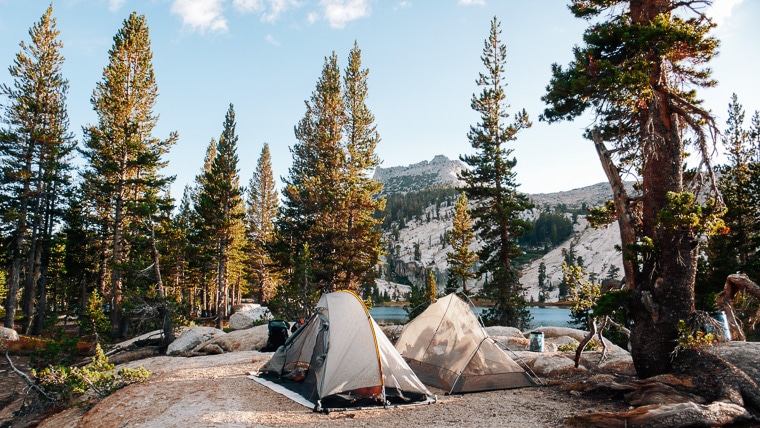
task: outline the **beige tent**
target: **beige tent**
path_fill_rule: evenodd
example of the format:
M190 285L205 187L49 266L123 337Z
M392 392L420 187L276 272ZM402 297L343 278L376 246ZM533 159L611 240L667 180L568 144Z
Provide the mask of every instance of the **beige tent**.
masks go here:
M356 407L372 405L404 404L431 401L432 395L399 354L370 315L362 300L354 292L340 291L322 295L315 309L315 314L280 347L260 371L264 375L270 375L282 380L281 384L296 391L316 406L314 410L325 411L334 408Z
M472 311L469 304L453 293L438 300L405 326L396 344L397 349L422 381L426 384L453 393L460 393L534 386L535 383L522 367L518 364L490 338Z

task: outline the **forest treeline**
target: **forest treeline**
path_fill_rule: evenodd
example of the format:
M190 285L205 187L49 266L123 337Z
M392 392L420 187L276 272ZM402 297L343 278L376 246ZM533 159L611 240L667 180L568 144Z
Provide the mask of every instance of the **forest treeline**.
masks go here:
M472 107L481 116L467 136L476 153L460 158L469 166L461 174L462 188L433 188L418 192L381 196L382 184L370 178L379 161L376 151L380 138L374 117L366 103L369 71L362 67L358 42L350 50L345 68L341 69L335 52L326 58L301 120L296 124L292 163L280 192L276 188L268 145L264 144L253 175L245 180L238 175L236 116L233 103L220 117L220 134L209 139L202 168L177 202L167 192L175 177L161 175L165 158L180 137L175 133L160 137L154 135L158 90L153 69L148 24L145 17L133 12L116 33L105 68L90 97L97 123L83 125L82 141L75 141L66 110L68 82L62 72L64 60L52 4L32 27L9 69L13 83L0 87L3 126L0 135L2 242L2 286L4 326L37 335L50 328L61 314L76 315L83 333L93 332L116 339L172 321L207 319L221 326L234 305L246 298L268 305L276 315L291 319L309 315L321 293L345 288L370 296L385 247L381 228L401 228L412 218L422 221L426 208L457 205L450 232L443 238L451 248L447 290L467 289L468 281L484 275L489 279L480 293L494 303L486 322L520 327L526 324L525 295L513 261L523 254L521 247L548 247L564 240L572 231L572 219L559 211L541 213L534 223L521 216L534 205L518 191L510 143L532 123L523 109L507 124L504 67L506 48L500 39L500 25L494 17L483 53L485 71L476 82L483 92L473 95ZM709 237L700 255L696 289L700 306L709 307L711 295L721 289L726 272L742 271L757 279L760 274L760 116L756 111L746 126L743 108L735 95L729 106L730 115L722 141L729 155L727 164L719 166L725 228ZM466 251L475 236L484 244L477 254ZM598 218L616 219L614 213L601 209L592 212ZM702 215L685 209L676 216L680 219ZM75 155L84 161L75 169ZM748 311L758 304L747 302Z

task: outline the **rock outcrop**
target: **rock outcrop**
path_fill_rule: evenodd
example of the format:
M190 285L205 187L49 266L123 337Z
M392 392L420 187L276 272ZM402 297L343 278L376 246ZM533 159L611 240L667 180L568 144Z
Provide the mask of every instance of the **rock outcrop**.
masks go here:
M268 320L272 319L271 313L267 307L256 305L256 307L231 314L229 321L229 328L232 330L240 330L247 329L253 326L254 324L263 320Z
M0 327L0 340L13 341L18 341L19 339L18 333L15 330L3 327Z

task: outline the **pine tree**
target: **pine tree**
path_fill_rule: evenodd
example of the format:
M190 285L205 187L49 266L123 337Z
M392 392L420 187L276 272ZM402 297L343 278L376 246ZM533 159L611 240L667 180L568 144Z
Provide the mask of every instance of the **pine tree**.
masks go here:
M566 68L553 64L551 81L543 98L548 105L541 119L551 122L574 119L590 109L595 117L594 127L585 132L594 144L613 191L614 205L605 212L620 225L625 283L632 291L626 306L633 326L631 337L632 357L639 377L648 377L672 371L672 347L679 335L679 320L690 320L695 315L694 284L701 235L716 229L720 206L709 202L703 207L696 203L683 167L686 162L687 145L691 143L706 169L698 172L712 173L708 136L717 134L711 114L700 107L696 89L715 85L706 66L716 52L718 41L708 34L715 25L689 2L661 0L578 0L572 2L570 9L575 16L592 22L584 35L584 45L574 48L574 59ZM623 184L623 176L633 170L640 178L641 197L629 196Z
M381 250L379 225L383 222L373 217L376 211L383 208L384 200L377 198L381 185L368 177L370 171L380 163L374 151L379 139L374 124L374 117L365 105L367 71L361 69L360 52L356 44L351 52L344 80L344 92L335 52L327 59L310 101L306 101L306 113L294 130L298 143L292 148L293 163L285 180L282 214L278 219L277 259L284 272L293 271L291 254L297 254L307 243L310 251L311 287L319 293L343 289L357 290L362 285L368 290L377 274L375 269ZM284 286L297 289L302 286L300 279L291 275L290 283ZM314 302L302 301L301 305L309 310ZM314 293L301 293L308 298Z
M242 249L245 245L245 208L242 196L243 192L239 185L237 145L238 137L235 130L236 126L234 108L231 104L225 117L223 132L218 141L217 149L209 171L205 172L198 198L199 210L203 214L202 221L207 224L211 231L215 253L217 309L217 328L221 328L222 318L228 316L229 299L236 294L230 294L230 284L240 284L244 275L242 267Z
M248 234L251 243L250 264L254 282L258 288L258 301L265 304L275 293L278 280L272 267L272 262L269 252L271 246L275 238L275 222L279 201L271 165L271 157L268 143L264 144L255 170L248 186L247 203Z
M175 290L181 300L187 302L190 313L194 312L197 307L196 285L200 283L191 278L191 270L190 265L194 252L194 242L192 238L194 212L193 214L192 186L188 183L183 190L183 194L176 213L172 219L171 234L168 253L172 259L171 263L169 283Z
M97 83L91 101L98 118L98 125L85 127L85 148L82 152L88 166L83 175L88 198L96 202L98 212L102 257L106 260L100 281L110 276L111 321L115 338L123 336L122 310L126 277L130 264L145 256L145 252L129 251L137 236L142 235L142 224L153 224L155 211L168 208L168 203L159 204L159 196L173 179L160 177L159 171L166 164L160 159L176 141L177 135L173 133L164 141L151 136L158 119L153 113L158 91L153 69L149 33L146 18L133 12L124 22L122 27L114 37L114 44L109 53L109 62L103 72L103 80ZM154 259L150 256L141 263L147 267ZM133 271L140 270L142 266L134 266Z
M200 192L206 185L207 176L210 172L217 152L217 141L213 138L206 149L202 171L196 177L193 187L186 189L186 193L192 204L192 209L189 213L190 232L190 242L188 246L188 274L191 282L200 285L201 315L207 315L216 309L216 299L211 297L216 297L213 272L215 268L215 233L211 223L206 220L213 217L216 207L201 204L200 197Z
M469 249L475 236L472 230L472 220L469 215L468 210L468 199L464 193L460 195L455 206L455 212L452 223L452 228L447 235L447 243L452 246L452 251L446 254L449 274L446 289L447 293L456 292L461 286L463 293L467 294L467 280L477 277L473 269L477 258L477 254Z
M546 265L542 260L539 265L538 272L539 301L540 302L545 302L548 294L550 284L546 284L547 275L546 270Z
M345 154L341 145L345 114L341 91L340 72L337 62L337 56L333 53L325 62L322 73L310 102L306 101L306 112L294 131L298 141L291 149L293 161L288 178L284 180L283 214L280 218L280 237L288 248L284 254L295 254L307 243L310 250L311 262L311 272L314 278L313 286L321 292L334 292L339 273L337 262L336 246L341 240L340 212L345 200L343 193ZM300 287L301 281L295 277L291 286ZM308 309L316 302L301 302Z
M505 146L515 140L520 131L532 126L524 109L515 114L514 123L506 124L507 112L505 89L506 46L500 40L500 24L495 17L491 23L489 37L485 40L482 60L487 72L480 74L477 83L482 89L481 95L473 95L472 108L480 114L480 123L471 127L467 137L477 153L460 157L471 169L461 171L460 178L466 183L462 189L474 206L470 211L478 235L483 244L478 253L481 262L479 274L489 273L491 279L483 291L495 303L485 317L485 322L524 328L529 320L526 301L512 260L522 254L516 242L531 224L520 218L520 213L532 207L526 195L518 193L515 170L516 160L510 157L514 149Z
M340 250L342 257L341 264L345 274L342 288L355 289L361 286L375 285L375 269L382 250L382 233L380 228L383 218L376 218L375 214L385 209L385 199L378 196L382 189L382 184L370 176L381 163L375 151L380 138L374 123L374 116L366 104L368 93L368 78L369 70L361 68L361 51L356 42L349 54L347 66L344 73L344 86L343 103L345 107L345 116L344 131L346 157L344 166L346 179L344 183L346 196L344 227L345 231L344 244Z
M37 318L33 333L39 334L45 317L48 278L47 271L50 261L55 229L60 222L71 169L71 153L76 145L68 128L69 124L66 103L69 82L62 76L63 57L61 53L62 48L51 4L40 19L29 31L32 44L20 43L21 49L9 71L14 81L13 86L0 85L0 94L8 97L9 103L3 107L4 122L10 127L0 131L0 159L2 171L0 194L0 209L3 219L3 227L11 238L7 247L9 264L4 326L13 329L19 288L23 282L22 310L25 316L21 333L27 333L32 322L37 301Z

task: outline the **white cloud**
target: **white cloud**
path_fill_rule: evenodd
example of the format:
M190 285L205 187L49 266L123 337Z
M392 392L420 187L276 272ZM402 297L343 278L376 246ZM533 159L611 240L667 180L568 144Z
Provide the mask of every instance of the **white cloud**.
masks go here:
M115 11L119 10L122 5L127 1L125 0L109 0L109 10L111 11Z
M265 36L265 40L269 43L275 46L281 46L281 44L275 37L270 34L269 34Z
M299 8L304 5L303 0L172 0L171 12L182 17L183 25L201 33L212 32L226 32L228 28L228 22L224 14L226 6L230 4L236 13L249 14L259 14L261 22L275 23L282 15L290 10ZM371 12L368 0L319 0L319 10L307 11L307 20L311 25L321 19L327 20L332 28L344 28L346 23L370 16ZM410 7L411 3L405 0L399 2L399 7ZM122 5L126 0L108 0L113 4ZM481 0L466 0L470 1L483 1Z
M233 7L238 11L244 13L254 13L262 11L264 8L263 0L233 0Z
M719 25L724 24L732 15L734 8L743 2L743 0L714 0L713 3L708 12L708 15L712 17L714 22Z
M285 12L291 9L301 7L299 0L232 0L234 9L239 12L244 13L256 13L260 14L260 21L265 22L274 23Z
M291 9L300 7L299 0L268 0L269 6L268 11L262 14L261 19L262 22L268 22L273 23L279 18L281 14Z
M407 8L412 6L412 3L408 1L402 1L398 3L397 8L398 9L402 9Z
M485 0L458 0L458 4L464 6L468 6L475 5L482 6L486 5Z
M216 32L226 32L228 28L226 19L222 14L224 0L174 0L171 8L171 12L181 16L184 25L203 33L207 31Z
M324 10L324 16L329 22L331 27L336 28L343 28L347 22L370 16L370 8L367 0L321 0L320 3Z

